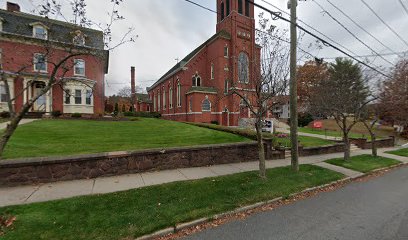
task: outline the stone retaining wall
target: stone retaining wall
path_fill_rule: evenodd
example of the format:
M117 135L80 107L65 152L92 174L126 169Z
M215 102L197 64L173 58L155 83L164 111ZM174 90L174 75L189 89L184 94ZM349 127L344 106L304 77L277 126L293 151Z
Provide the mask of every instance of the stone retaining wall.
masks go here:
M380 139L376 140L375 143L377 148L381 148L394 147L395 145L395 137L393 136L388 137L390 138ZM370 142L365 138L352 138L351 137L350 142L354 144L358 147L362 149L370 149L372 148L372 144L371 140Z
M314 147L305 147L299 146L299 156L306 156L317 155L335 153L340 152L344 152L345 150L345 145L342 143L336 143L336 144L324 146Z
M79 179L86 179L99 177L143 172L150 171L169 169L206 166L210 165L253 161L257 161L257 143L251 142L245 143L214 145L165 149L161 150L151 150L128 152L120 152L96 154L85 155L70 157L55 157L24 159L4 160L0 161L0 186L14 186L18 185L43 183Z

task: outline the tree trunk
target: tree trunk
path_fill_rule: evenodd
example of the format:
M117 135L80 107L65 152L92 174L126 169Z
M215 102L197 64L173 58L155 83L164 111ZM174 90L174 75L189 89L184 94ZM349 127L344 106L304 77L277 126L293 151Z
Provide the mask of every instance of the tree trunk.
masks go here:
M259 165L259 174L261 178L266 178L265 156L264 147L262 137L262 126L260 121L257 121L256 126L257 143L258 147Z
M350 155L350 142L347 134L345 133L344 132L343 141L345 145L344 158L345 161L349 161L351 153Z
M372 156L376 157L378 156L377 152L376 139L376 134L372 132L371 134L372 148Z

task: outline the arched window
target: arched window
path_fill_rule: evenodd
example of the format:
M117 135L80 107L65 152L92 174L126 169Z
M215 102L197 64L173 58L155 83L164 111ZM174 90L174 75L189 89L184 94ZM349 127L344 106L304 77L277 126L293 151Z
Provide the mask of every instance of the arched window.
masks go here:
M207 95L206 97L202 102L202 109L203 113L205 111L211 111L211 102L209 101Z
M238 73L239 81L242 83L249 83L249 59L247 54L243 52L242 51L239 55L238 60Z
M224 9L225 11L224 7L224 3L222 1L221 3L220 9L221 15L221 22L223 20L225 15L224 14Z
M238 0L238 12L239 14L243 14L243 4L242 0Z
M171 86L169 89L169 107L170 109L173 108L173 89Z
M192 112L193 110L193 97L190 97L189 104L189 111Z
M179 81L177 84L177 106L180 107L181 107L181 85Z
M156 111L157 107L156 98L153 93L153 111L157 112Z
M163 87L162 95L163 97L163 108L165 111L166 107L166 94L165 87Z
M201 77L196 73L192 78L192 86L195 87L193 86L197 87L201 86Z
M230 0L226 0L226 16L229 16L230 12Z
M158 98L158 106L157 111L159 112L161 108L161 97L159 89L157 92Z

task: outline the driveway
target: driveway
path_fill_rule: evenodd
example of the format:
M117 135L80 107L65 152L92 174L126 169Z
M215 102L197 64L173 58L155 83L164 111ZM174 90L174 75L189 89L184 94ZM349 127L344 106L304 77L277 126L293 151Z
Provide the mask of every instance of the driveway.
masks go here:
M257 239L292 240L296 239L309 240L329 239L350 240L408 240L408 166L394 171L381 177L364 182L353 183L333 192L323 193L315 197L276 209L251 216L244 220L231 222L216 228L210 229L184 239L211 239L240 240Z

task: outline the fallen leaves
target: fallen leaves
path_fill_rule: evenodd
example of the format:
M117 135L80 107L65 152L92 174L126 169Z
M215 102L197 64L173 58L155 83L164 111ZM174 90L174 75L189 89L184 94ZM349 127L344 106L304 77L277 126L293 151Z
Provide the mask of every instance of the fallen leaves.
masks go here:
M16 217L14 216L1 216L0 214L0 236L4 235L7 228L13 227L12 226L15 221L16 221Z

